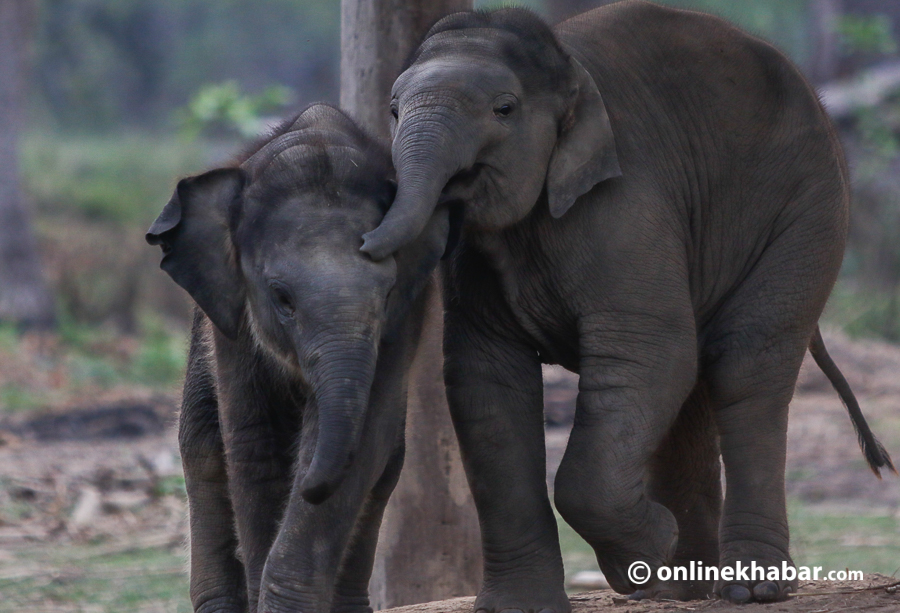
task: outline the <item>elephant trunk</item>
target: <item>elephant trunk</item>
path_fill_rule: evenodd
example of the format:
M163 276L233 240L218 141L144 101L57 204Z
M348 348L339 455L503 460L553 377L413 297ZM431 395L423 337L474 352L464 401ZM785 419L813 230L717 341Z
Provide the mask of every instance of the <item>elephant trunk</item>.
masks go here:
M426 112L410 112L411 117L399 125L392 149L392 156L397 172L398 189L394 201L381 223L376 229L364 235L362 250L376 260L382 259L416 239L426 225L438 203L443 189L455 174L473 165L478 148L474 134L455 113L431 109Z
M320 504L331 496L345 477L359 448L362 429L366 416L371 388L373 383L377 354L374 339L368 338L351 341L334 340L324 343L321 355L311 371L310 380L318 411L318 434L313 458L300 487L303 498L313 504Z

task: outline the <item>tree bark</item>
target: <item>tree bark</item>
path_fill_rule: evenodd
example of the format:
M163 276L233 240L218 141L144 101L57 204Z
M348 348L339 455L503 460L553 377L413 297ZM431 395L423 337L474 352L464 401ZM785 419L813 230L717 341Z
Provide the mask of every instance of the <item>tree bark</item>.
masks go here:
M373 608L379 609L477 594L482 576L480 529L450 419L444 387L442 346L443 314L440 277L436 272L427 289L427 305L421 340L409 374L409 394L406 436L406 460L400 481L387 507L381 530L370 592Z
M833 79L837 76L838 68L839 41L836 27L842 12L842 0L812 0L809 5L810 17L812 28L812 54L810 58L809 77L813 83L820 84Z
M19 177L18 146L25 115L25 68L27 64L26 52L30 27L30 0L0 0L0 321L14 323L22 326L42 328L52 326L55 320L54 303L42 277L36 241L33 234L30 214L25 204Z
M428 289L428 307L421 340L409 376L409 397L406 428L407 446L406 459L399 483L385 512L370 590L373 608L378 609L475 594L480 586L482 572L480 538L477 517L465 478L444 392L442 343L443 315L439 277L436 273ZM472 0L342 0L341 106L375 136L390 138L390 89L411 52L432 25L443 15L472 8Z

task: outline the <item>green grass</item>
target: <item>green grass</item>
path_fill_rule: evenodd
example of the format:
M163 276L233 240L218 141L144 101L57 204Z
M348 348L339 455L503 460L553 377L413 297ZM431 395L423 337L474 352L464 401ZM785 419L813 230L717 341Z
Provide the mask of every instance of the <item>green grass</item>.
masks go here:
M809 505L793 499L788 507L793 559L798 566L821 566L825 571L848 569L891 575L900 567L900 517L886 509L873 510L823 505ZM593 549L558 516L561 549L567 578L582 570L598 570Z
M900 566L900 517L888 509L843 508L826 505L805 505L796 500L789 503L789 518L792 535L792 554L797 565L813 567L820 566L825 570L862 570L867 573L875 572L892 576Z
M102 613L165 611L171 613L187 613L191 611L184 555L179 548L146 548L110 553L105 546L75 545L33 545L25 551L14 552L15 560L0 564L0 613L40 610L80 611Z

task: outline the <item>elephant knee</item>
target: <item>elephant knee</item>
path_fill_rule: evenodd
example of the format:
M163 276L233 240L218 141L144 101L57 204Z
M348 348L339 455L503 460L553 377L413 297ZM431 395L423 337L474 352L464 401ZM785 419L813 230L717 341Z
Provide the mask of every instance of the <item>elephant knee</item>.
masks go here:
M562 466L557 475L554 486L554 502L557 510L564 520L578 532L582 534L596 531L598 527L606 523L609 518L618 514L617 508L617 496L599 484L597 478L590 483L586 483L582 476L570 470L564 470Z
M208 413L204 415L192 415L193 419L187 419L188 415L183 413L179 429L179 447L185 472L190 477L201 481L218 482L226 480L226 473L223 444L216 413Z

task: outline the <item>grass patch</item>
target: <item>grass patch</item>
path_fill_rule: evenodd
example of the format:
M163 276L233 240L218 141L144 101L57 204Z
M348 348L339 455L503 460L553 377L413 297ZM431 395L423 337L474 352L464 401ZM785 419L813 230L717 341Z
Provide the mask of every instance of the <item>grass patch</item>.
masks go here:
M105 548L87 545L56 545L44 544L11 553L14 559L0 565L0 613L52 609L105 613L156 611L164 610L173 613L188 613L192 610L188 596L188 580L185 568L185 556L179 549L163 548L138 549L110 554Z
M22 165L26 188L41 215L77 217L90 220L147 226L154 219L170 196L177 178L202 170L210 154L202 145L171 137L135 134L110 138L56 134L31 134L24 139L22 149Z
M84 403L86 398L95 399L98 393L109 391L126 394L141 390L173 395L177 394L185 372L187 353L187 340L185 332L176 326L169 328L159 320L151 318L142 321L139 332L132 336L122 336L107 327L79 324L62 318L58 333L42 335L40 339L28 334L17 336L11 341L0 340L0 414L12 414Z
M868 509L806 504L798 500L790 500L788 507L792 555L797 566L821 566L825 571L842 569L861 570L868 573L894 574L900 564L900 518L888 510L874 511ZM557 515L561 549L567 579L580 570L599 570L592 548L569 526Z
M806 566L821 566L825 570L841 570L847 568L871 573L894 574L900 566L900 519L888 509L872 510L864 508L850 508L825 505L809 505L795 500L790 502L788 510L792 537L792 554L796 564Z

